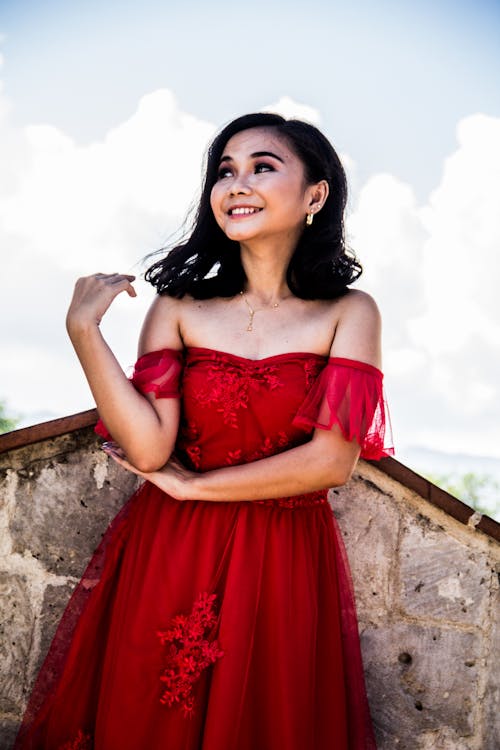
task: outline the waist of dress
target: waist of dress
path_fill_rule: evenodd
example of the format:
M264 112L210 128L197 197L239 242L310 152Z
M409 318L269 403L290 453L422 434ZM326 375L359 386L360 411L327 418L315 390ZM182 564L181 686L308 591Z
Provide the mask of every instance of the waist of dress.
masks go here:
M295 509L306 508L310 508L328 505L328 489L323 489L312 492L288 497L249 501L254 505L262 505L273 508Z

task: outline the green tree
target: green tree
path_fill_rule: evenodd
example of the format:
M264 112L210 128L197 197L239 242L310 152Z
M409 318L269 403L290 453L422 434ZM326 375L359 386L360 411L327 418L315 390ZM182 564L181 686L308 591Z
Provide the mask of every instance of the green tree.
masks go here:
M442 475L427 475L427 478L435 484L464 502L469 505L477 511L495 518L499 517L500 513L500 484L495 478L488 474L476 474L472 472L468 472L461 475L446 474ZM494 498L494 502L484 503L485 497Z
M15 429L17 425L19 420L14 417L8 416L6 412L6 405L4 401L0 401L0 434L8 432Z

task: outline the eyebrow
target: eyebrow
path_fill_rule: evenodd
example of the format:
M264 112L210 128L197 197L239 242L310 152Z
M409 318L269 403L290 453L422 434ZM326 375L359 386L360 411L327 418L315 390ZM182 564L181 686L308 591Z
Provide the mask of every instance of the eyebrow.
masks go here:
M265 156L274 158L284 164L284 160L280 157L272 152L266 151L258 151L260 152L255 152L250 155L252 159L253 158L265 157ZM220 162L229 161L233 161L232 157L228 156L229 155L225 155L221 157Z

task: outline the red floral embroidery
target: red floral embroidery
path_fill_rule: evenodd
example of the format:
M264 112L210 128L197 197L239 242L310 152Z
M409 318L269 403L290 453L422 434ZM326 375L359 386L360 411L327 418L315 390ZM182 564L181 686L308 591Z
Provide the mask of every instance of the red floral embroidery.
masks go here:
M247 409L250 393L263 387L273 390L282 386L283 384L276 374L277 368L271 364L256 366L254 362L250 365L242 364L241 367L230 365L225 362L214 362L207 371L207 387L196 395L198 402L202 407L215 404L218 412L223 415L224 423L237 428L237 411L242 408Z
M167 662L160 678L164 686L160 702L169 707L178 705L183 707L185 715L191 714L195 705L193 686L203 671L224 654L216 640L208 640L208 635L218 620L215 610L216 594L208 595L205 591L197 598L190 615L178 615L174 617L168 629L157 633L163 646L167 646Z
M195 469L199 469L201 464L201 450L199 446L190 446L185 449L186 454L188 455L193 468Z
M233 451L229 451L226 458L226 465L233 465L241 463L243 459L243 453L241 449L238 449Z
M277 507L287 509L309 508L310 507L328 504L327 494L327 490L320 490L296 496L271 499L259 500L251 501L251 502L273 508Z
M281 452L290 446L290 439L284 431L280 431L272 440L270 437L266 437L260 447L249 456L249 461L255 461Z
M181 433L182 437L185 441L192 442L197 441L200 435L198 425L192 420L183 423L181 427Z
M82 730L79 730L75 738L71 741L66 742L61 746L59 746L59 750L92 750L92 740L90 734L84 734Z
M196 445L200 438L200 433L197 424L192 420L182 423L177 445L178 449L185 454L183 458L190 464L190 468L198 470L201 466L201 449L199 445Z
M325 363L314 359L306 359L303 363L306 381L306 385L308 389L311 387L317 378L320 372L324 369Z

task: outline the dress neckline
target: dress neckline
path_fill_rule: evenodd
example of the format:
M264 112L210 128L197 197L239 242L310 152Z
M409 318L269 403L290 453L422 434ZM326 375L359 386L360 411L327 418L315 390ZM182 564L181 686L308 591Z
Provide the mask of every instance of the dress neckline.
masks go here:
M257 359L251 358L225 351L207 347L191 346L185 346L186 352L203 353L213 355L253 364L267 363L271 361L279 361L284 359L305 358L315 358L323 361L327 360L329 356L316 353L299 351L276 354Z
M382 371L376 367L360 360L342 357L333 357L312 352L285 352L258 359L254 359L229 352L207 347L187 346L182 349L165 348L142 355L136 363L143 362L150 359L159 354L167 353L180 361L184 351L188 356L192 353L204 355L208 359L226 359L250 366L262 366L266 363L285 361L292 361L296 359L313 359L329 364L357 369L383 377Z

